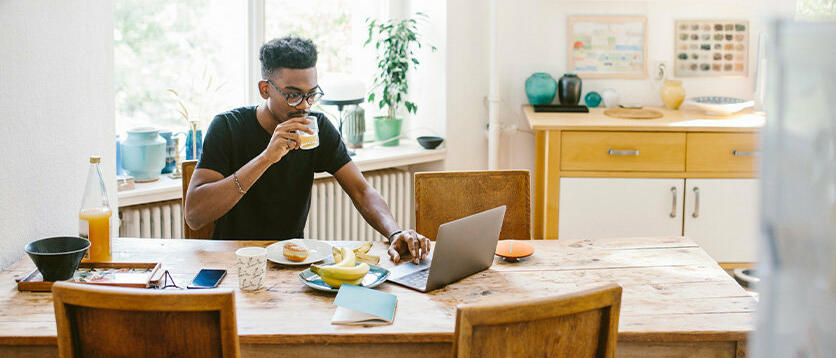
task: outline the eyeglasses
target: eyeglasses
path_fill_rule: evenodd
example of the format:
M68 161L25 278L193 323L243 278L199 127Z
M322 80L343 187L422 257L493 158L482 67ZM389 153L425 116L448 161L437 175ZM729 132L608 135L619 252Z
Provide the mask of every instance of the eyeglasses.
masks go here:
M283 92L272 83L270 79L266 81L280 94L286 99L288 105L292 106L296 106L300 104L304 99L310 105L314 105L321 99L324 94L318 86L314 88L315 92L310 92L306 94L296 93L292 93L288 94Z
M167 270L166 269L163 275L163 281L162 285L158 285L158 289L162 289L174 288L183 290L184 288L177 285L176 284L173 279L169 271Z

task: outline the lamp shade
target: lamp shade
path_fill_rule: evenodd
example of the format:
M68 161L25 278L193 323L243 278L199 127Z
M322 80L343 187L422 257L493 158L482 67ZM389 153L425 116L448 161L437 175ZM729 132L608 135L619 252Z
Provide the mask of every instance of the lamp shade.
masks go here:
M366 90L363 81L353 76L346 74L326 74L319 83L324 93L323 102L326 104L337 104L360 103L366 96Z

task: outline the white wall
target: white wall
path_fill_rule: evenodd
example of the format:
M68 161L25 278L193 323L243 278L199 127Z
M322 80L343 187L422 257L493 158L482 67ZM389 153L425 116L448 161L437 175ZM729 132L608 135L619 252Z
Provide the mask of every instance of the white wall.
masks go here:
M448 170L462 170L487 168L487 141L486 137L487 109L485 99L488 93L488 1L478 0L448 0L447 5L447 69L446 91L447 95L446 135L445 139L448 152L444 167Z
M673 61L674 19L745 19L750 21L750 60L756 55L757 34L765 28L760 16L766 7L778 7L779 3L754 0L730 1L705 0L683 1L587 1L497 0L498 64L501 103L499 117L504 126L515 125L522 130L503 134L500 152L500 167L534 169L534 138L522 114L521 106L528 103L524 89L524 80L534 72L548 72L556 79L566 72L566 18L575 15L639 15L648 17L648 71L655 60ZM447 105L447 144L449 149L447 170L487 168L487 141L484 129L488 120L484 100L488 92L488 63L487 58L488 0L449 0L448 4ZM583 81L583 92L598 91L611 87L619 92L622 102L633 102L648 105L661 105L657 87L648 80L626 80L599 79ZM723 95L751 98L754 84L753 68L750 64L750 76L742 79L682 78L688 96ZM783 5L794 0L786 0L782 6L784 12L792 7Z
M37 0L2 0L0 4L0 117L0 197L2 201L0 208L0 269L20 258L27 242L46 236L78 234L78 213L87 173L89 156L93 153L102 154L103 169L112 204L115 208L115 153L112 44L113 35L111 2L96 0Z

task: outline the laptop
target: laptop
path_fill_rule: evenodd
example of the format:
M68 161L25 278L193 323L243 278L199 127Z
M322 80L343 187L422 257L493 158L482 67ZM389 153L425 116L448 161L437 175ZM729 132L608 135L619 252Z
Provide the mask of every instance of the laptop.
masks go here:
M415 264L411 261L394 267L391 271L389 281L423 292L428 292L489 268L493 262L496 248L506 209L506 205L495 208L440 225L436 241L431 255Z

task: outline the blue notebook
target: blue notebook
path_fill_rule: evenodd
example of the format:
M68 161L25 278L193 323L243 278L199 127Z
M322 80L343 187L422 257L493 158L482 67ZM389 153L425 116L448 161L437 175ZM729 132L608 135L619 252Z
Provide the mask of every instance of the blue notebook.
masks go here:
M342 284L335 299L334 304L338 307L331 321L332 324L351 325L380 325L391 324L394 318L397 301L397 296L384 292L364 287L347 284Z

